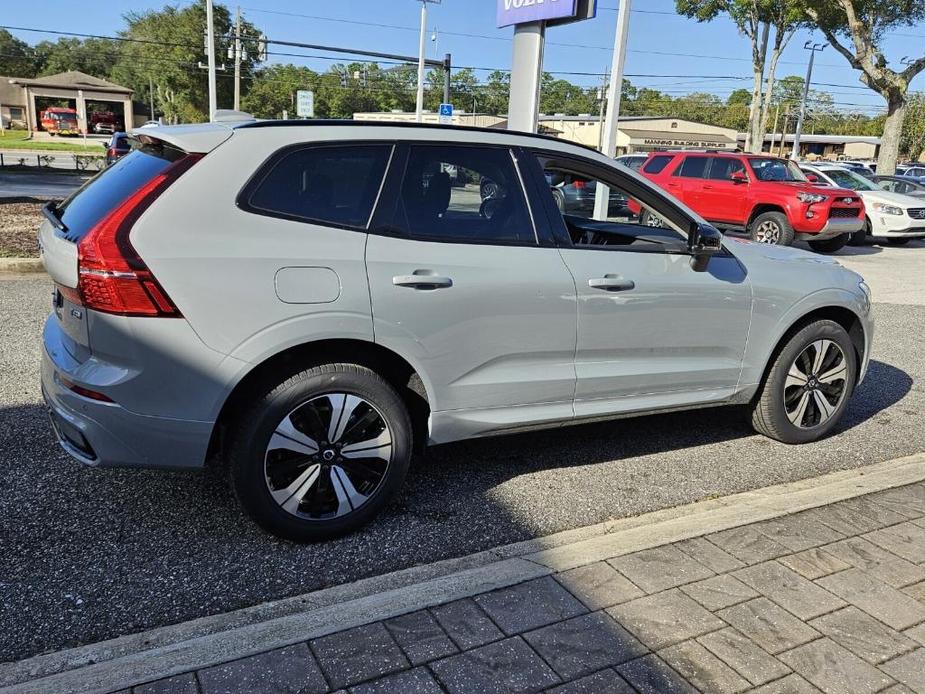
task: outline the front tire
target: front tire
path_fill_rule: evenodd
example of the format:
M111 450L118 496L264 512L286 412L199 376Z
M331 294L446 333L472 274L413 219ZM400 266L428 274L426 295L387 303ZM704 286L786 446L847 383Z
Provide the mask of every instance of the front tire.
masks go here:
M280 537L298 542L320 541L344 535L369 522L399 490L406 475L412 451L412 428L407 408L392 386L370 369L358 365L337 363L315 366L285 378L271 379L259 390L254 406L235 422L229 448L233 487L244 509L264 529Z
M840 234L839 236L824 240L811 240L807 243L813 251L821 253L833 253L842 249L849 241L850 234Z
M865 222L863 228L851 234L849 241L849 245L856 246L860 246L864 244L871 232L871 225L869 219L865 219Z
M830 320L817 320L805 326L792 336L774 358L762 387L752 406L752 424L756 431L784 443L793 444L810 442L825 436L835 427L847 406L848 399L854 388L857 376L857 363L852 342L842 325Z
M753 221L749 230L751 239L758 242L786 246L792 245L794 238L794 231L786 215L780 212L771 211L760 214Z

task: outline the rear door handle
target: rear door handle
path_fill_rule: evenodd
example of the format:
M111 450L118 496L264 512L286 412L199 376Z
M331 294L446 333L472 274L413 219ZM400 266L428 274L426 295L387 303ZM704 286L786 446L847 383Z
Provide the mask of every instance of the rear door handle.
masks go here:
M588 283L591 288L600 289L606 291L623 291L635 289L634 281L622 278L617 275L609 274L602 277L589 279Z
M702 189L707 190L712 190L714 186L706 184L702 186Z
M416 270L412 275L399 275L392 278L393 285L397 286L410 287L416 289L430 289L447 288L452 286L453 282L451 278L437 275L427 270Z

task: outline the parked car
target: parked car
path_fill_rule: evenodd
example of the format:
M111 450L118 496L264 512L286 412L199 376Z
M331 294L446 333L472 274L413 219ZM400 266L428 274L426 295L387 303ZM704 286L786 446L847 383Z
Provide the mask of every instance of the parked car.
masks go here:
M789 246L794 240L806 240L814 251L829 253L841 249L848 240L848 235L862 228L864 223L863 205L859 196L850 190L834 190L823 193L807 180L796 164L788 160L767 155L715 152L653 152L641 170L642 174L684 202L712 223L727 230L747 233L755 241ZM654 224L658 221L648 215L647 220Z
M75 459L91 466L202 468L208 460L227 467L242 505L266 530L299 541L326 539L356 529L376 515L402 485L412 452L438 443L607 418L718 405L747 406L755 430L787 444L814 441L834 431L868 365L872 333L869 289L858 274L808 252L726 238L697 213L647 180L599 153L556 138L485 129L406 124L300 120L166 126L139 136L137 147L59 205L48 204L39 233L45 266L55 284L54 307L44 327L41 386L61 445ZM546 182L565 173L612 188L664 222L661 227L562 214ZM492 179L501 189L491 217L484 217L479 192L450 186L443 164L468 170L473 180ZM707 412L691 420L700 429L723 417Z
M94 123L93 132L97 134L112 134L116 132L116 128L114 124L109 122L101 122Z
M897 174L916 179L922 182L925 182L925 166L917 165L912 165L901 169L897 166Z
M130 139L127 133L121 132L114 132L108 143L102 143L102 146L106 148L106 164L110 165L120 158L126 155L131 149Z
M596 181L592 180L563 171L564 172L547 172L546 180L549 185L554 200L561 213L590 213L594 210L596 197ZM608 216L616 216L620 214L631 214L627 207L627 198L615 189L608 189Z
M859 161L844 160L835 162L836 165L846 168L864 177L872 180L876 174L875 175L876 163L872 164Z
M816 183L855 191L863 198L866 210L865 225L851 236L851 243L856 244L862 243L868 236L885 237L890 244L901 245L912 239L925 237L925 205L923 199L884 190L876 183L842 167L832 164L805 164L802 168L805 174Z
M888 191L915 197L925 197L925 183L921 182L917 179L912 177L898 175L892 176L881 176L877 175L874 180L883 189Z
M636 153L632 154L629 154L616 157L615 161L635 171L639 171L641 167L648 158L648 154L644 153Z

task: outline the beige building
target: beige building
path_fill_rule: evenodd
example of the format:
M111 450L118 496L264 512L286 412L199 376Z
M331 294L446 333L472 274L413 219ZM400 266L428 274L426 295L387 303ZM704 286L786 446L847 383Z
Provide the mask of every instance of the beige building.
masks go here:
M641 116L626 116L619 119L617 138L617 154L670 149L736 149L736 130L681 119ZM540 114L539 119L539 132L596 148L600 146L602 127L597 115L587 114L575 116ZM457 112L453 115L453 124L486 127L507 128L507 119L503 116ZM415 117L413 113L401 112L382 113L354 113L354 120L413 122ZM435 113L424 112L424 123L439 123L439 116Z
M800 143L801 157L810 159L815 158L830 160L846 159L851 160L874 160L878 158L881 139L872 136L828 135L801 134ZM793 148L794 134L784 135L783 148L781 148L781 133L772 133L765 136L763 151L789 156ZM739 142L744 146L745 133L738 133Z
M43 109L37 105L37 99L51 99L57 101L67 101L79 114L79 127L85 131L87 126L85 117L87 102L104 102L111 111L122 110L124 123L133 124L132 90L78 71L69 71L58 74L36 78L0 77L0 97L2 101L0 112L5 128L12 124L32 131L39 129L39 111Z

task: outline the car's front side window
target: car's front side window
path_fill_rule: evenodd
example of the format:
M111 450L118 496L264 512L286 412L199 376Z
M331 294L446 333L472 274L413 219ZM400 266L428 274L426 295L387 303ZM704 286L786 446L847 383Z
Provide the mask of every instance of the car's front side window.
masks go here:
M526 203L520 177L510 150L502 147L478 147L458 145L412 145L402 180L394 226L414 239L471 243L536 244L536 234Z
M687 249L687 239L667 218L622 187L575 166L546 162L544 166L544 177L560 213L572 245L579 248L642 251L681 252ZM595 218L595 206L599 188L607 202L606 218L600 219Z

